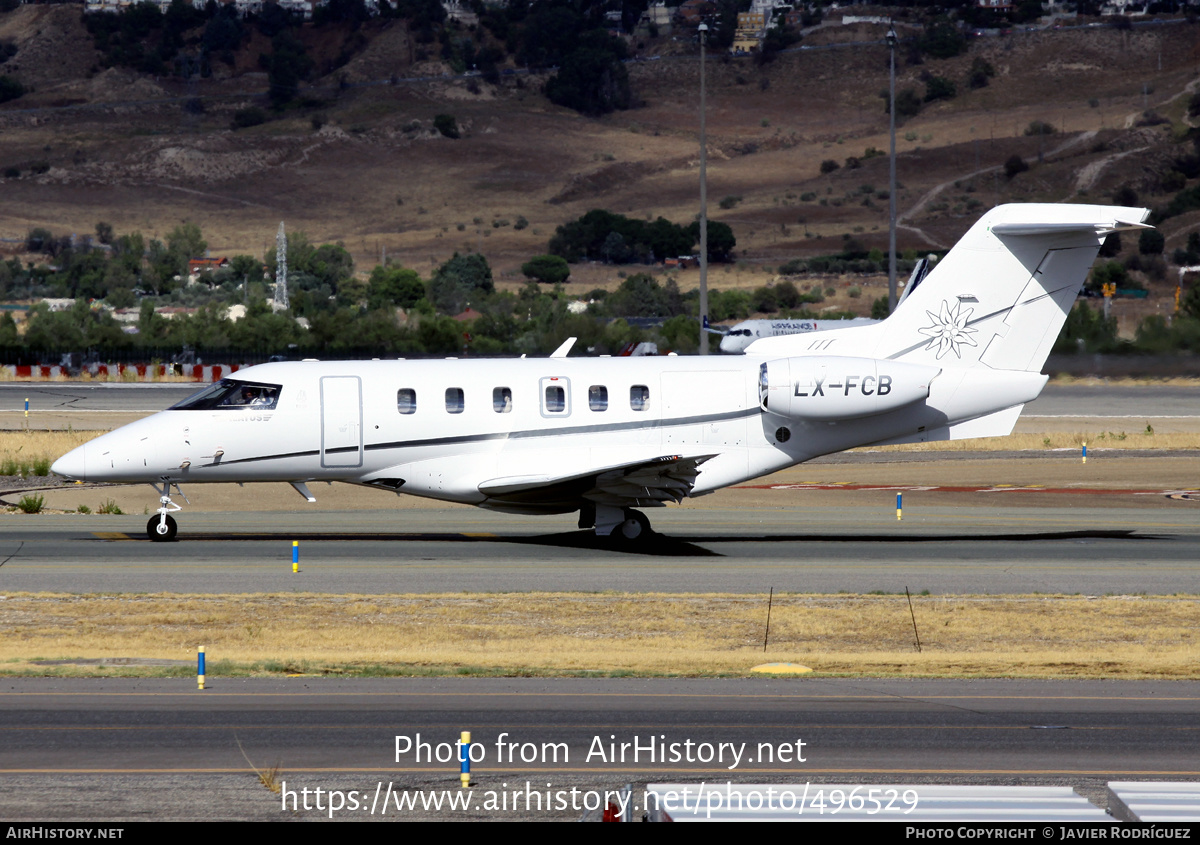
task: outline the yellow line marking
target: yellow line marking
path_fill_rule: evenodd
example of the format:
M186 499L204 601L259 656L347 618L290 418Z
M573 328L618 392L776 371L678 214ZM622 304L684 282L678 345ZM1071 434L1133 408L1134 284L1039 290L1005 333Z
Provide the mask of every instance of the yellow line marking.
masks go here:
M126 541L133 540L128 534L121 532L93 532L93 536L103 540Z

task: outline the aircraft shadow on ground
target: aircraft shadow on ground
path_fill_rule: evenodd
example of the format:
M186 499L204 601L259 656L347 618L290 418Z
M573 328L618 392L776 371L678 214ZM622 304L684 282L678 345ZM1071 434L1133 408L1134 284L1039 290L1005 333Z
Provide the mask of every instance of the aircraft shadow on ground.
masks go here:
M1158 541L1174 539L1171 535L1155 535L1139 533L1134 529L1085 529L1065 531L988 534L881 533L877 534L776 534L756 536L746 534L690 536L658 534L644 541L621 545L586 530L537 535L470 535L454 533L272 533L194 534L181 537L181 542L246 541L284 542L296 539L308 542L410 542L508 544L591 550L655 557L723 557L728 556L707 546L724 543L794 544L801 549L814 543L879 544L1033 542L1090 540L1115 540Z
M952 543L1065 541L1086 539L1095 540L1166 540L1168 536L1139 534L1133 529L1114 530L1084 530L1053 532L999 534L891 534L869 535L847 534L797 534L754 536L742 535L693 536L673 535L657 535L644 543L624 547L596 537L588 531L526 537L506 537L482 538L487 540L531 545L591 549L599 548L628 554L658 556L703 556L726 557L723 553L707 548L703 544L727 543L794 544L801 546L814 543Z

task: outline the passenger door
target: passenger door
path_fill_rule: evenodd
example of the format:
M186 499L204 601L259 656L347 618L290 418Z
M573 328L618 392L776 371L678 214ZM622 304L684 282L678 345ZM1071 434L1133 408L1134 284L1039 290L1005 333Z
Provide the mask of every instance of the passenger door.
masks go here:
M361 380L358 376L332 376L321 378L321 466L329 468L344 467L361 467L363 463L362 420L363 418Z

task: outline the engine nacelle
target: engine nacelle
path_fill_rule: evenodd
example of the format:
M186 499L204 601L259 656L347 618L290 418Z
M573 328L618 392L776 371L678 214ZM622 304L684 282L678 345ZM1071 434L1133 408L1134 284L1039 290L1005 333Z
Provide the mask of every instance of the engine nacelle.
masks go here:
M762 364L760 371L760 405L764 410L794 419L821 421L860 418L889 412L926 399L929 395L931 380L941 372L941 368L896 361L838 356L810 356L776 360Z

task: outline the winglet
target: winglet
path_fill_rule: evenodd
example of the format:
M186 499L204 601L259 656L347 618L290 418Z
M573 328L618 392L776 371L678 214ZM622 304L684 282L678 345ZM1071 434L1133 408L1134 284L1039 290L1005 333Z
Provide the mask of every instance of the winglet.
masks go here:
M567 357L568 353L575 343L577 339L576 337L569 337L553 352L549 356L551 359Z

